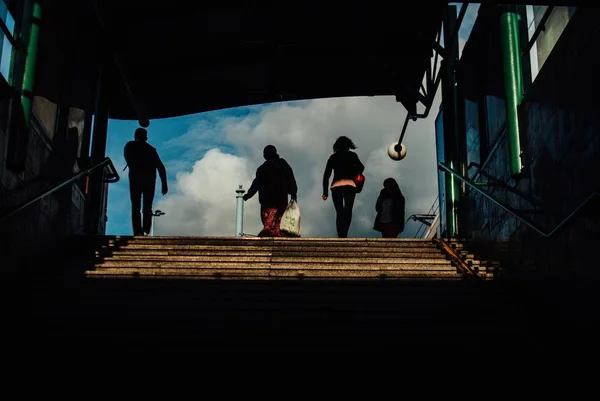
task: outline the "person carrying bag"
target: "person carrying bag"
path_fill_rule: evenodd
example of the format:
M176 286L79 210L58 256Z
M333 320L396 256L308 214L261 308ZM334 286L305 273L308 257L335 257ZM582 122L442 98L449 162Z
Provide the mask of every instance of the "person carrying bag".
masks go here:
M297 200L291 199L285 211L282 216L281 220L280 227L281 232L288 236L293 237L300 237L300 221L301 217L300 210Z

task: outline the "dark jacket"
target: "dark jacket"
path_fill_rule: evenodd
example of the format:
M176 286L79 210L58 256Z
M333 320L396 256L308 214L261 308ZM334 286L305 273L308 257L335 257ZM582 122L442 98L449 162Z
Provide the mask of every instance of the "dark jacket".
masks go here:
M396 225L400 230L401 233L404 229L405 221L405 199L402 193L390 194L384 189L382 189L377 199L375 208L377 213L374 224L373 229L381 232L381 224L380 220L381 210L381 205L384 200L391 196L392 199L392 223Z
M270 161L266 161L257 169L255 177L247 193L246 198L249 199L258 192L259 196L259 203L265 207L281 207L286 205L288 201L288 193L293 197L297 197L297 185L292 168L284 158L277 158Z
M162 183L164 184L167 182L166 171L165 167L160 158L156 149L145 141L129 141L124 148L124 155L129 171L129 175L130 179L149 180L155 180L157 169Z
M333 177L332 184L341 179L353 179L357 173L363 173L365 167L355 152L349 150L347 151L339 151L332 154L328 159L323 177L323 195L328 196L329 184L329 179L333 170Z

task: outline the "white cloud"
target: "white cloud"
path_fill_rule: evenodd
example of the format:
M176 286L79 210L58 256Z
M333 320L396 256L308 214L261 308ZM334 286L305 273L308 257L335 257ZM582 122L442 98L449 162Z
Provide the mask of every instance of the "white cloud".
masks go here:
M302 235L306 237L335 236L335 215L331 198L324 202L321 198L322 176L326 161L332 151L333 141L342 134L351 137L358 147L356 151L365 164L367 181L363 192L357 196L349 237L377 237L381 235L372 230L375 201L384 179L389 176L397 178L407 200L407 215L427 212L437 196L437 176L435 146L434 119L438 109L435 103L428 119L410 122L403 141L408 150L406 158L398 163L387 156L387 147L399 138L406 113L403 107L391 97L356 97L354 98L324 99L264 106L244 117L224 118L207 124L199 114L199 123L180 138L172 140L194 143L196 148L207 148L216 137L218 145L208 151L188 169L179 172L175 182L170 184L170 192L163 198L158 194L154 208L165 211L166 215L156 220L155 235L235 235L236 206L235 191L240 183L248 190L257 167L263 162L262 151L265 145L272 144L277 147L280 155L288 161L294 170L299 185L299 203L302 215ZM258 195L245 203L244 233L257 234L260 230ZM411 237L421 227L420 223L409 222L402 237Z

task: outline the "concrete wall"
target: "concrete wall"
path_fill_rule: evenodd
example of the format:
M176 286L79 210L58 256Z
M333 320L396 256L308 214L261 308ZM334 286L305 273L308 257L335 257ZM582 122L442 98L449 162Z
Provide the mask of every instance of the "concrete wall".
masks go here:
M0 272L14 271L40 258L44 259L64 243L64 239L76 234L83 233L85 196L82 190L83 185L73 184L31 205L19 213L0 223ZM47 113L56 113L57 107L35 107L29 134L25 170L16 174L6 166L7 138L6 119L8 102L4 101L0 106L0 156L0 209L3 213L24 203L51 188L55 183L60 182L61 176L57 172L57 164L56 155L60 155L60 145L65 143L53 139L60 133L50 132L39 121L45 121L47 125L56 118Z

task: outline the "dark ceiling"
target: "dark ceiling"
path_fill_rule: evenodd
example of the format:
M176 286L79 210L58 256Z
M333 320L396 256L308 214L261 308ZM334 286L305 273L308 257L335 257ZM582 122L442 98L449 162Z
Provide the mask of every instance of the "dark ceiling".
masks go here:
M419 88L432 54L432 44L441 25L447 0L406 2L401 5L386 1L305 0L301 2L262 1L222 1L215 5L187 0L44 0L43 5L41 44L35 92L55 102L60 99L80 108L93 109L97 72L103 49L108 49L110 63L106 81L110 96L110 117L114 119L138 119L128 92L132 92L143 112L150 119L170 117L225 108L282 101L331 97L395 95L408 111L415 114ZM118 57L130 91L126 88L112 56L113 51ZM94 2L101 21L96 17Z
M446 1L414 2L399 7L393 3L378 0L356 2L338 1L266 2L220 2L216 5L185 1L128 1L100 0L95 3L108 32L103 34L90 0L62 0L43 3L40 62L35 92L54 101L60 96L72 104L87 109L92 108L97 66L104 44L118 55L131 90L149 118L164 118L224 108L281 101L330 97L394 95L409 110L415 110L419 87L432 54L432 46L441 23ZM110 117L116 119L137 119L136 114L113 61L110 82ZM59 92L61 71L69 89Z

